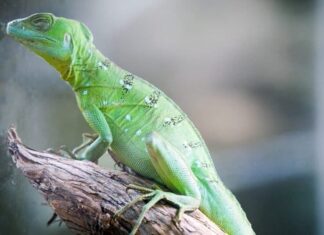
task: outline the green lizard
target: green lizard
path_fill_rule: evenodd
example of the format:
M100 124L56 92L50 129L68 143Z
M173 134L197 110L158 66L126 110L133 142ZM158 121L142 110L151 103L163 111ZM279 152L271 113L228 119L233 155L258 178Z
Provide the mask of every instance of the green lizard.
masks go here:
M98 51L93 43L93 36L85 25L77 21L55 16L49 13L38 13L22 19L13 20L7 24L5 33L43 58L61 74L61 78L69 84L75 93L78 105L85 119L98 136L95 140L80 146L73 152L76 159L96 161L109 149L117 160L137 173L167 187L171 192L163 191L159 189L148 189L137 186L131 186L146 193L134 200L116 213L117 217L135 203L141 200L148 200L139 217L131 233L135 235L147 211L160 200L164 199L177 206L178 210L176 218L180 220L184 212L199 208L202 212L227 233L231 235L248 235L255 234L243 210L233 195L223 184L215 169L208 150L200 134L186 115L171 99L158 89L149 83L117 66Z

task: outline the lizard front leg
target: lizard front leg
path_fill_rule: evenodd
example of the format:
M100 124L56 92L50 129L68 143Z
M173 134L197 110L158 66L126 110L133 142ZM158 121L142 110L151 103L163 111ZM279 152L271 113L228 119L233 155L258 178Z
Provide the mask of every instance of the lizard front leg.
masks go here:
M92 144L98 137L98 135L97 134L83 133L82 136L82 143L80 145L76 147L72 150L72 154L77 154L77 153L82 151L88 146Z
M79 146L75 147L72 151L65 145L60 146L59 152L65 157L69 158L76 159L76 154L82 151L87 147L90 145L97 139L98 135L96 134L83 133L82 136L82 142ZM47 152L57 153L55 150L49 149L48 148Z
M88 145L84 145L79 151L75 151L75 155L76 159L81 160L87 160L95 162L107 151L113 140L112 134L109 126L103 114L95 105L90 105L82 108L82 113L87 122L90 126L98 135L98 137Z

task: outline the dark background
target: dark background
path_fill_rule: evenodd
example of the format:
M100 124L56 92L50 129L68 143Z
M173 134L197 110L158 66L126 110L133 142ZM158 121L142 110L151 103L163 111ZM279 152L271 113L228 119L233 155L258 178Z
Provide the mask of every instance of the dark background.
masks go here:
M0 0L0 21L4 22L39 12L51 12L57 15L82 21L93 31L96 46L108 57L124 68L155 84L179 104L200 130L212 153L217 170L226 184L237 196L248 216L257 234L317 234L319 208L315 196L318 183L315 172L315 137L314 58L316 5L314 1L270 0L243 0L239 1L217 0L189 0L167 1L157 0L125 1L111 0L107 1L61 0L57 1L41 0ZM60 78L56 71L39 58L10 39L6 38L0 42L0 130L4 131L12 124L17 125L19 133L26 144L38 149L57 148L64 143L71 148L81 141L81 133L90 131L77 108L73 92ZM54 225L47 229L46 224L52 213L41 197L13 166L4 149L0 149L0 234L70 234L64 226ZM100 161L103 167L112 167L108 157Z

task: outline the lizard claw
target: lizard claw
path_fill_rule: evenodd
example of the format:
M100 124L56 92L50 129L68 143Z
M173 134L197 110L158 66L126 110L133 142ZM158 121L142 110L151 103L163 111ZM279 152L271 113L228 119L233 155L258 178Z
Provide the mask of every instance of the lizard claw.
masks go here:
M117 220L124 212L137 203L137 202L142 201L153 196L155 190L141 186L133 184L130 184L126 186L126 192L131 189L146 193L146 194L141 195L136 198L127 204L123 207L116 211L117 212L113 215L112 220Z
M49 148L44 151L47 153L58 155L60 155L66 158L70 158L74 159L75 155L68 150L67 146L63 145L57 150L52 148Z
M126 186L126 192L131 189L139 191L145 193L150 193L154 191L154 189L149 188L138 185L132 184L130 184Z
M183 207L180 207L177 211L177 213L175 217L174 218L175 223L178 225L179 225L181 221L185 211Z
M49 148L45 150L46 153L57 154L55 155L59 154L59 151L56 150L52 148Z
M77 159L76 155L70 151L66 145L62 145L61 147L60 145L59 151L64 157L73 159Z

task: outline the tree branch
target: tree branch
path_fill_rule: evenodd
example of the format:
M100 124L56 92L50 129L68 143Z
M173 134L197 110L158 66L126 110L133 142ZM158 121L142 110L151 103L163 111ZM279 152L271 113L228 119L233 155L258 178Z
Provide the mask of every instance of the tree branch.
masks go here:
M32 185L43 195L55 212L67 225L72 230L78 234L128 234L131 230L145 202L139 203L125 212L120 218L112 221L112 217L116 211L141 194L132 190L126 191L127 184L136 184L146 186L150 186L154 182L123 172L103 169L93 163L86 161L79 161L63 158L63 157L52 153L36 151L24 145L18 136L14 128L8 129L8 148L13 160L17 166L29 180ZM142 234L210 234L225 235L222 231L204 215L198 210L189 214L185 214L180 224L176 224L173 220L176 212L175 208L167 204L162 201L148 211L138 233Z

